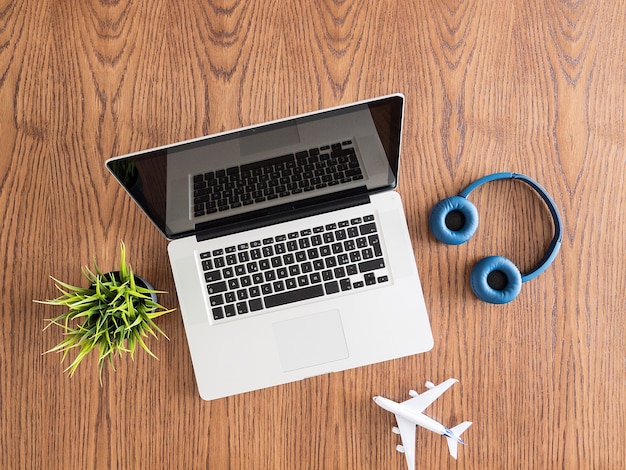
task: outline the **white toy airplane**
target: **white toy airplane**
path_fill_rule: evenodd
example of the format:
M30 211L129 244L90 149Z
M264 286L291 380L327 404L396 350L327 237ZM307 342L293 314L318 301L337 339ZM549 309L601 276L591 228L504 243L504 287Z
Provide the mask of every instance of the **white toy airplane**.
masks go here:
M378 396L373 397L374 402L384 409L395 414L398 426L392 429L395 434L400 434L402 443L395 448L406 456L408 467L411 470L415 468L415 432L416 424L446 437L450 453L453 458L457 459L457 446L459 442L465 445L465 442L460 438L461 434L471 426L472 422L464 422L450 429L422 413L432 403L458 380L451 378L436 386L431 382L426 382L427 391L420 394L413 390L408 391L412 399L399 403L386 398Z

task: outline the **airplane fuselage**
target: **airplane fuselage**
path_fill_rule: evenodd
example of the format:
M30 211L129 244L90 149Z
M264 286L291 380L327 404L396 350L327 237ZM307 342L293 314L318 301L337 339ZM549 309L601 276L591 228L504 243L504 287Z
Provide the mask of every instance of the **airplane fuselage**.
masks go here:
M378 396L374 398L374 402L384 409L413 423L424 428L441 435L445 435L448 430L445 426L431 418L421 413L417 413L405 406L392 400Z

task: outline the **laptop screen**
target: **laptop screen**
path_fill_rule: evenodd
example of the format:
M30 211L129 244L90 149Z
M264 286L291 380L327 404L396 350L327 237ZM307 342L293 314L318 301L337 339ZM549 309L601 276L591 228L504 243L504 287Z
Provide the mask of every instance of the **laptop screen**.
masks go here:
M226 224L264 217L358 194L375 192L396 187L397 181L403 109L403 98L400 94L385 97L223 133L110 159L106 164L108 168L154 223L169 240L204 231L210 231Z

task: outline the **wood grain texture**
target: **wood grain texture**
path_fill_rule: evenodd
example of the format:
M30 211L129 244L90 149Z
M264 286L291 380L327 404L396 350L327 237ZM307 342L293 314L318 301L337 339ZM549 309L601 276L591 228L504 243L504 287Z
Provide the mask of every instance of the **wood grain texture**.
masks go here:
M450 459L443 439L418 429L416 468L622 468L626 458L626 269L626 7L623 2L536 0L502 2L425 0L419 2L328 0L282 2L277 0L103 1L0 0L0 208L5 219L0 235L3 272L0 321L0 469L72 468L353 469L405 468L404 457L394 451L393 418L372 404L374 393L402 400L409 388L422 389L424 381L458 377L461 382L427 410L448 426L467 419L474 421L456 462ZM164 241L103 168L104 160L116 155L396 91L407 97L400 185L435 339L432 352L207 403L199 399L179 312L163 317L159 324L171 339L151 342L159 362L139 353L134 362L121 358L99 386L95 358L88 358L72 380L64 377L58 356L41 354L59 340L59 331L41 329L54 311L31 302L56 295L49 275L79 284L81 267L96 258L104 269L117 264L119 240L125 240L133 268L166 292L161 303L178 307ZM441 245L428 233L427 218L431 205L481 176L495 171L518 171L539 180L554 197L563 217L565 234L560 254L547 272L524 286L518 299L503 307L476 301L467 284L471 266L491 253L509 257L524 271L536 263L551 237L552 226L544 205L521 183L492 183L471 195L481 215L479 231L469 243L454 248Z

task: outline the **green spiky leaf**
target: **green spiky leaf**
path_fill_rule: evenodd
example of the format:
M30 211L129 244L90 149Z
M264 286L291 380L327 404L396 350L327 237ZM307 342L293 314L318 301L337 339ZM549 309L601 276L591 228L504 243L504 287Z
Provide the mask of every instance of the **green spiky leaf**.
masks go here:
M93 350L98 351L100 379L105 360L114 369L113 356L128 353L133 359L137 344L151 356L157 358L144 342L143 337L151 336L158 338L157 333L167 338L164 332L152 320L173 311L162 306L153 299L153 295L165 292L148 288L138 281L126 259L126 247L121 241L119 272L103 274L94 259L93 270L86 266L82 268L82 274L89 283L89 287L85 288L72 285L52 278L60 295L56 299L35 302L46 305L63 306L66 312L46 321L45 330L52 325L59 327L63 333L63 339L46 353L56 352L62 354L62 363L72 349L78 351L72 362L65 370L70 377L74 374L83 359Z

